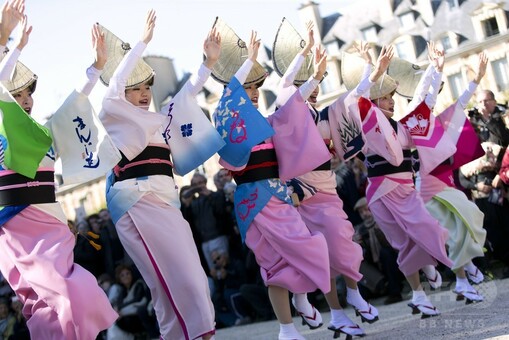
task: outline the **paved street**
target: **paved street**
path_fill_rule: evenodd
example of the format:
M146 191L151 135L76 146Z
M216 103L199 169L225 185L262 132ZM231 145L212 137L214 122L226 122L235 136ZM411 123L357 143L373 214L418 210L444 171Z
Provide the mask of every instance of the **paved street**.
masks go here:
M485 298L485 302L469 305L455 300L456 296L449 290L443 290L434 292L429 295L435 306L441 311L442 315L437 317L421 320L419 315L411 315L411 309L406 306L407 301L386 306L373 302L380 312L380 320L373 324L360 324L368 335L364 339L458 339L509 339L509 279L486 282L476 287ZM217 330L215 340L260 339L277 339L279 324L275 321L270 321ZM326 327L330 318L329 313L322 313L325 326L313 331L302 325L299 318L294 318L294 322L303 336L310 340L327 339L332 339L332 333ZM356 322L360 322L360 318L355 318L354 310L350 307L345 310L350 318ZM345 335L341 335L340 339L345 339Z

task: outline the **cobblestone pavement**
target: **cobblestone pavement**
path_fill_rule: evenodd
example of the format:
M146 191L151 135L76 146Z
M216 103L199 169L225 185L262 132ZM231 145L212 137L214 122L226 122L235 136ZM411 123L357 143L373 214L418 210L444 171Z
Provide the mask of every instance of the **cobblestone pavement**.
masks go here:
M432 302L441 312L441 316L425 319L421 319L419 315L411 315L411 309L406 306L412 296L407 296L405 301L389 305L380 304L383 300L372 302L379 309L380 320L372 324L362 323L360 319L355 317L354 310L350 307L345 309L348 316L362 327L366 333L365 340L372 339L445 339L449 340L478 339L509 339L509 279L503 280L494 280L475 286L485 298L484 302L466 305L464 301L456 301L456 295L450 290L441 290L430 293L427 291ZM219 340L277 339L279 330L278 321L268 321L218 330L214 339ZM301 325L301 320L295 316L294 322L301 333L308 340L331 339L333 334L326 327L330 319L330 313L323 312L324 327L314 330L310 330L306 327ZM346 339L343 333L339 339Z

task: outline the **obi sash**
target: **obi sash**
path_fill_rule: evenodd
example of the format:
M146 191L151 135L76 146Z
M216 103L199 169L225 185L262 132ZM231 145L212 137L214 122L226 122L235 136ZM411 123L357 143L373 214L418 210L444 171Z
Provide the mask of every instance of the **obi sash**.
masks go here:
M276 154L274 148L268 149L261 149L254 151L252 151L247 164L243 170L239 171L234 171L232 174L235 181L238 185L246 183L254 182L265 179L274 178L279 178L278 164Z
M46 203L52 203L56 202L54 178L54 171L37 171L33 179L17 173L15 172L7 171L0 176L0 206L15 206L35 204Z
M384 158L378 155L373 155L367 156L365 162L368 172L368 177L374 177L397 173L404 172L413 172L412 163L411 151L407 149L408 150L403 150L403 161L399 166L395 166L391 164Z
M147 146L140 154L130 161L123 155L121 160L115 167L113 171L115 175L115 181L120 181L128 179L156 175L164 175L173 177L173 169L168 148L155 146Z

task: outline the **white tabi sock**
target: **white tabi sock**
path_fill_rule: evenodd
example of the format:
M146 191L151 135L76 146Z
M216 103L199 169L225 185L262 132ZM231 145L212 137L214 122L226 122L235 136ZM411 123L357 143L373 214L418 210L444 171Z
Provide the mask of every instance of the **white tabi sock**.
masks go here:
M367 309L368 305L368 304L363 298L360 294L358 290L347 287L347 302L352 305L356 306L357 308L362 310Z
M300 333L297 330L294 324L292 323L288 323L290 324L280 324L279 340L280 339L296 339L301 340L299 339L304 339Z
M294 307L300 312L303 313L308 316L312 316L313 314L313 308L311 304L309 303L306 292L302 294L294 294L292 299L294 303Z
M418 302L422 302L426 300L427 298L426 294L425 294L424 290L419 290L417 291L412 291L413 295L412 298L412 302L416 303Z

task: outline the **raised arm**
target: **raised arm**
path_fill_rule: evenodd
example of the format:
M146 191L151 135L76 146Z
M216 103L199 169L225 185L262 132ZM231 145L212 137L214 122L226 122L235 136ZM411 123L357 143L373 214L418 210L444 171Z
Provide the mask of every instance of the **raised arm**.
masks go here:
M372 58L370 51L369 43L366 42L361 40L358 45L356 42L355 47L359 55L365 60L366 64L371 65L373 65Z
M325 74L327 65L327 60L326 62L327 56L325 50L321 51L320 47L317 46L315 50L314 67L314 73L312 77L306 81L303 85L299 87L299 91L303 99L306 100L312 93L319 84L323 78Z
M392 45L388 45L390 46L383 46L376 63L373 71L370 75L369 78L370 82L376 82L386 71L390 63L390 62L394 55L394 50Z
M213 27L209 32L204 42L203 47L203 51L205 58L204 62L201 65L197 73L192 75L188 82L186 83L186 87L191 94L195 96L200 92L211 73L214 66L218 60L221 52L221 38L220 33L216 31L216 27Z
M293 85L296 76L307 56L310 52L315 43L314 36L314 30L313 32L314 25L310 20L306 25L307 26L308 38L306 44L302 50L296 55L288 67L280 82L279 87L284 88Z
M146 18L145 23L144 31L142 39L143 42L148 45L148 44L152 39L155 26L156 18L156 14L155 10L151 9L147 14Z
M77 91L86 95L87 97L91 92L97 82L102 71L107 61L107 48L106 44L104 40L104 33L100 31L99 24L95 23L93 26L91 32L92 42L92 46L95 56L94 63L86 70L86 74L87 78L83 84L76 89Z
M476 75L473 81L478 85L479 85L481 80L484 76L486 72L488 62L488 58L485 52L481 52L479 55L478 65Z
M16 0L12 1L6 1L2 8L0 26L0 46L5 47L12 32L17 25L23 18L24 14L25 4L24 0ZM3 48L2 48L0 52L3 52Z
M155 11L152 9L147 13L142 38L124 57L116 69L110 80L110 83L106 94L106 98L113 97L125 98L125 86L130 75L136 66L148 44L152 39L155 26L156 16Z
M220 33L216 31L216 27L213 27L211 31L208 34L204 42L203 46L203 50L205 57L204 65L209 69L212 69L219 59L221 51L221 38Z
M366 66L362 77L360 82L352 92L352 96L353 95L357 97L363 96L364 97L369 96L369 90L375 83L386 71L394 54L394 50L392 45L387 46L383 46L381 51L378 57L373 71L371 71L371 66L372 60L370 55L369 50L368 44L361 42L360 46L358 47L358 51L363 58L366 62Z
M442 75L443 69L445 62L445 53L443 50L439 49L434 45L433 56L433 62L434 72L432 73L431 80L428 93L425 98L425 102L430 109L432 110L436 103L436 99L440 90L441 85L442 81Z
M409 112L413 111L422 101L424 101L429 91L430 85L432 80L432 76L436 69L435 49L434 42L427 42L428 50L428 56L429 64L422 76L414 92L414 95L410 103L406 106L406 111Z
M236 73L235 76L240 84L244 84L250 72L253 65L257 58L259 49L261 45L261 40L257 38L257 34L256 30L251 32L250 42L248 46L248 57L246 60Z
M474 79L469 83L467 88L458 99L457 101L462 108L465 109L468 103L475 92L481 80L484 76L486 72L487 67L488 59L487 55L482 51L479 55L476 73Z
M16 65L16 63L23 49L27 44L29 40L29 37L32 31L32 26L28 26L28 21L26 16L23 16L22 21L22 27L20 36L16 47L8 53L7 57L3 58L0 64L0 81L8 81L10 80Z
M364 59L366 63L364 67L363 73L361 77L361 81L359 83L351 93L354 97L358 98L362 96L369 96L369 90L373 84L369 81L369 77L371 73L373 66L372 58L370 52L369 44L366 42L361 40L359 43L354 45L359 55Z

